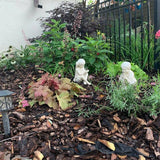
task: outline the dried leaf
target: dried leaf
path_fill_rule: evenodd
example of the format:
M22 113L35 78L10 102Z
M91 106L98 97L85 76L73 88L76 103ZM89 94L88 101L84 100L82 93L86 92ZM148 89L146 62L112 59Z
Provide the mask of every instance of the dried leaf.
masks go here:
M143 155L139 155L139 159L137 160L145 160L145 157Z
M104 140L98 139L98 141L102 143L106 146L113 151L115 151L115 147L114 143L110 142L106 140Z
M85 139L81 138L77 138L78 140L84 142L92 144L95 144L95 142Z
M154 140L153 133L153 132L150 127L146 127L145 129L147 129L146 134L146 139L149 140Z

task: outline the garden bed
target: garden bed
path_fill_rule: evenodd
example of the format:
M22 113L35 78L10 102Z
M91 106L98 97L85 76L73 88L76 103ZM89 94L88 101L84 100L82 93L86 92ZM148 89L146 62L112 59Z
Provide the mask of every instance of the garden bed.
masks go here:
M15 159L16 155L20 159L33 159L35 156L35 151L41 152L46 160L79 160L83 159L94 160L119 160L117 159L137 160L143 157L147 160L153 160L160 159L160 138L159 134L160 128L160 118L159 114L156 118L150 116L146 113L137 114L137 117L130 117L127 113L114 110L110 111L104 109L100 109L101 107L111 105L107 99L108 93L105 86L110 83L109 77L98 76L92 77L92 86L81 85L86 89L85 96L81 96L75 99L78 101L74 107L65 111L51 109L46 105L40 106L36 104L32 107L25 107L27 108L18 107L19 100L22 95L28 96L26 91L30 82L40 77L44 72L36 69L33 67L28 67L30 68L6 71L1 70L0 75L0 83L1 89L7 89L14 92L13 101L14 109L9 114L11 129L11 137L8 138L3 135L2 118L0 118L0 160ZM94 87L98 85L98 89Z

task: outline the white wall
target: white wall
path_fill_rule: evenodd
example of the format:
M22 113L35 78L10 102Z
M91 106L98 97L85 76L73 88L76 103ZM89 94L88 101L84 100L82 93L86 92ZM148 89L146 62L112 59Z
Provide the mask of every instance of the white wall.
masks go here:
M40 8L35 8L33 4L34 0L0 0L0 52L7 49L10 45L15 47L19 49L21 45L25 46L28 42L27 43L27 38L30 38L35 37L41 34L42 32L42 28L40 27L40 23L37 19L41 17L49 16L50 15L46 13L46 11L51 10L59 6L64 0L39 0L39 4L44 6L41 10ZM68 0L68 1L72 2L76 2L79 0Z

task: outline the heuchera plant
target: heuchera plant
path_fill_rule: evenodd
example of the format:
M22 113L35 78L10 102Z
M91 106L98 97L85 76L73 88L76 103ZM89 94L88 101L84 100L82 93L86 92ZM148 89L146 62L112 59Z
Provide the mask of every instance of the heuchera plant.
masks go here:
M79 85L70 81L71 80L67 78L63 78L59 79L54 75L52 75L48 73L46 73L36 82L31 82L29 85L29 98L31 99L29 102L31 107L32 106L38 102L40 106L41 105L46 104L50 107L54 108L55 109L60 109L65 110L71 107L75 104L75 101L72 101L73 96L78 94L82 93L83 88Z

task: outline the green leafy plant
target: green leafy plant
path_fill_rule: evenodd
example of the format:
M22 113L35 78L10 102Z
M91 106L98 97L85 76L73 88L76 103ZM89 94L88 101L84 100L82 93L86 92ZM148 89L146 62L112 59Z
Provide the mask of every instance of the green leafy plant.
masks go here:
M149 112L152 117L153 115L156 116L160 113L160 95L159 97L160 89L160 76L159 73L157 78L154 77L153 79L155 84L156 85L152 86L152 88L145 92L145 94L142 102L143 102L144 105L147 112Z
M38 64L42 67L40 68L52 74L59 73L62 75L65 73L69 73L73 75L74 71L74 66L77 58L76 57L76 51L74 50L74 46L73 41L74 41L70 36L66 28L66 24L55 20L53 19L51 20L52 24L47 23L46 25L47 25L51 28L49 31L45 31L42 36L41 39L37 40L34 45L30 46L30 47L32 50L32 52L35 52L37 56L39 62Z
M107 74L111 77L113 77L111 78L118 76L116 75L120 75L122 71L121 66L121 64L124 62L120 61L116 63L116 64L112 62L111 62L107 64L107 68L105 72L105 74ZM134 64L135 63L131 63L131 69L134 73L135 74L135 78L138 80L146 80L144 81L148 80L148 76L139 66Z
M109 98L110 102L114 109L118 110L119 111L123 111L128 113L128 115L135 115L142 110L142 109L139 104L139 100L138 91L134 85L129 85L125 86L125 87L121 85L117 85L113 84L109 89L109 92L110 94L108 98Z
M86 61L87 66L91 73L95 73L102 72L104 69L107 63L110 62L110 57L113 53L113 52L109 50L109 43L106 43L105 39L105 35L103 33L99 32L98 31L96 37L86 36L84 40L80 39L77 39L77 42L75 42L75 47L77 50L81 58L84 58Z
M114 22L111 22L111 25L115 27L110 28L111 32L108 38L106 39L110 39L111 43L111 46L112 50L116 55L115 59L122 60L131 61L139 66L143 69L153 69L154 67L154 27L146 22L144 22L142 28L140 27L142 26L136 26L136 28L132 29L128 23L124 22L124 20L121 16L119 21L117 18ZM125 26L124 28L124 23L126 23ZM149 25L149 29L148 31L148 27ZM143 30L143 32L140 31ZM119 26L120 24L120 28ZM143 54L142 52L143 50ZM143 65L142 63L143 61Z
M14 48L13 46L10 46L8 50L3 52L2 54L1 52L0 62L0 66L1 68L5 67L7 69L13 69L23 67L27 67L29 65L35 64L37 61L36 55L34 53L30 52L30 48L28 46L22 47L21 48L21 49Z
M35 103L39 103L39 105L47 104L50 107L57 109L62 108L60 109L65 110L73 106L75 103L73 99L73 96L78 94L81 93L82 93L83 88L77 84L69 81L71 80L67 78L64 78L58 79L56 76L46 73L36 82L31 82L29 85L29 98L31 99L29 102L32 107Z

